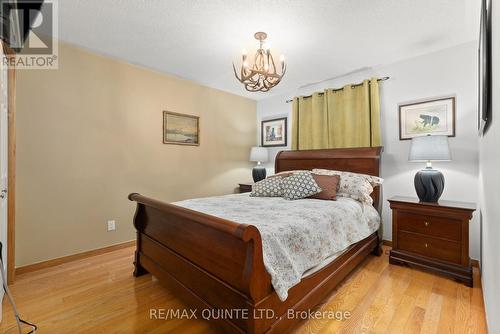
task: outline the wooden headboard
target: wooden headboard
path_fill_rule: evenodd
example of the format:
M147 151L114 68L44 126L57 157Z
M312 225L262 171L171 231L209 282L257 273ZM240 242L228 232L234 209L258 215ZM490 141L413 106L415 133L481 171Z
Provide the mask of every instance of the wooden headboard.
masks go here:
M315 168L320 168L354 172L376 176L380 176L380 157L383 147L369 147L367 148L352 148L330 149L311 150L289 151L282 151L277 154L275 161L275 173L292 170L311 170ZM377 210L379 207L380 191L380 187L376 187L371 195L374 201L373 205Z

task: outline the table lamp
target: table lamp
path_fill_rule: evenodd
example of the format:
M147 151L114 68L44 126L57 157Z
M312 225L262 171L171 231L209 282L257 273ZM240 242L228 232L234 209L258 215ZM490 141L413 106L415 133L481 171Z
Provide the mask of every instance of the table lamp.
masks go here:
M268 160L268 152L266 148L262 147L252 147L249 160L253 162L257 162L257 166L253 167L252 174L254 182L257 182L262 180L266 178L266 170L264 167L260 166L262 162L267 162Z
M438 201L444 189L444 175L439 171L432 168L432 161L451 161L451 155L448 140L448 136L444 135L426 135L412 138L409 155L409 161L420 162L427 162L427 167L417 172L414 178L414 183L416 192L421 202L430 202L434 203Z

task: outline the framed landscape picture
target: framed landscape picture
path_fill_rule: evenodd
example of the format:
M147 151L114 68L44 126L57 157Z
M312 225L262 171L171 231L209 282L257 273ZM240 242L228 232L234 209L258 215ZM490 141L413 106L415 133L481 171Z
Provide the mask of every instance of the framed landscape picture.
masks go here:
M408 140L414 137L429 135L446 135L450 137L455 137L455 97L444 98L429 100L421 102L399 105L399 126L400 140Z
M189 145L196 146L200 145L199 138L199 117L190 115L182 114L167 111L163 111L163 143L166 144Z
M270 147L287 146L287 118L287 117L269 120L265 120L261 122L261 147Z

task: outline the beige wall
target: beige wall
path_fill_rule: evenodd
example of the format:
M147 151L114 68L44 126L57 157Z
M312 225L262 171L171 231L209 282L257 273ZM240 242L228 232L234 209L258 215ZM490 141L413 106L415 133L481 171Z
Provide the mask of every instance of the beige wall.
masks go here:
M135 239L135 233L131 222L135 206L127 198L128 193L137 192L167 201L235 192L236 183L250 180L251 165L248 161L249 148L256 143L256 105L255 101L93 54L78 48L60 44L59 70L27 70L18 72L17 101L17 180L16 265L20 266ZM162 110L200 115L201 147L162 144ZM106 222L109 218L117 221L117 231L106 232Z

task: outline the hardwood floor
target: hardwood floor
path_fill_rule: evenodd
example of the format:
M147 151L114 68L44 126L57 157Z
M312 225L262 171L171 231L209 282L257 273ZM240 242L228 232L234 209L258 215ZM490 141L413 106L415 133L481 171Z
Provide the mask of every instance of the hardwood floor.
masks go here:
M134 248L130 247L104 254L17 276L15 284L10 286L22 316L38 325L40 333L174 333L217 333L206 321L177 319L171 320L150 320L150 309L181 309L188 308L167 289L149 275L136 278L132 277ZM319 319L306 321L297 329L298 333L486 333L483 299L477 269L474 268L474 287L470 288L448 279L412 269L388 264L387 246L382 257L371 256L345 280L320 308L324 311L350 311L350 319L340 320ZM4 312L0 332L3 333L14 324L12 312L5 298L3 305Z

